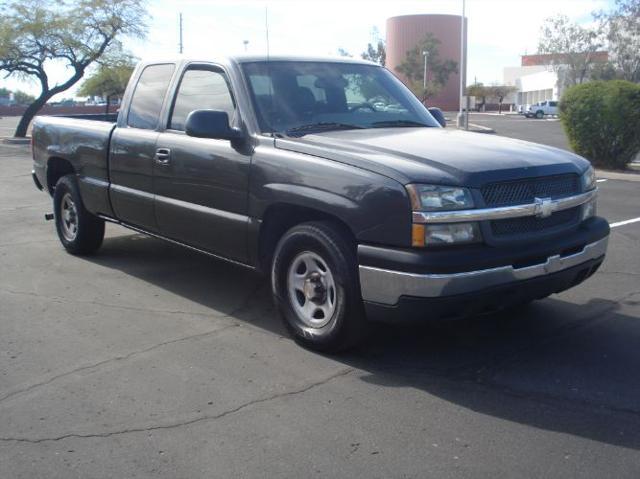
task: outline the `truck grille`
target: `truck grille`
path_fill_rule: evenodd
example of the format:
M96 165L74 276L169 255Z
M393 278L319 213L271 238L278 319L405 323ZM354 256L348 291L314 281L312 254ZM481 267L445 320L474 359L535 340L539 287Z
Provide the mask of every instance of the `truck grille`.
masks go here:
M489 184L480 190L487 207L495 207L533 203L536 197L556 199L579 194L580 190L579 177L574 174L552 176ZM580 206L557 212L546 218L540 218L532 216L492 221L490 225L493 235L497 237L504 237L520 235L542 233L547 230L573 226L579 222L580 212Z
M554 199L574 195L579 193L579 177L574 174L561 175L512 181L489 184L482 188L481 192L487 207L514 205L532 203L536 197L543 198L552 198Z
M546 218L540 218L533 216L491 221L491 225L492 233L498 237L542 232L549 229L577 224L580 212L580 206L560 211L559 211Z

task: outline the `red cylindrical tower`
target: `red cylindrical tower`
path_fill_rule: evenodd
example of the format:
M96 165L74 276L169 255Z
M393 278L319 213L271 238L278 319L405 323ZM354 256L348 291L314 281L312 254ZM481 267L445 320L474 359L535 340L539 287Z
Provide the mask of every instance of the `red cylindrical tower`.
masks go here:
M447 111L457 111L459 107L459 91L460 73L464 75L466 71L460 72L461 24L461 17L456 15L422 14L392 17L387 20L386 29L386 67L403 81L406 79L395 68L405 60L406 52L412 49L429 33L440 41L438 52L441 60L454 60L458 65L458 73L450 75L446 84L436 96L428 99L428 106L435 106ZM466 70L466 54L467 22L465 18L464 51L464 70ZM467 77L463 77L465 86Z

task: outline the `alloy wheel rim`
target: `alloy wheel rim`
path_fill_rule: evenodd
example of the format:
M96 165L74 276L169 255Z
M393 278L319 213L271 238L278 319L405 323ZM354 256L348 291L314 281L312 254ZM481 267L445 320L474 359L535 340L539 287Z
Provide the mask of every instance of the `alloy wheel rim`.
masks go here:
M297 255L290 264L287 277L287 284L290 301L298 317L305 326L316 328L322 328L330 322L336 309L337 295L335 281L332 273L325 260L314 252L306 251Z
M65 193L61 202L61 225L64 238L69 241L74 241L77 235L78 229L78 216L76 204L69 193Z

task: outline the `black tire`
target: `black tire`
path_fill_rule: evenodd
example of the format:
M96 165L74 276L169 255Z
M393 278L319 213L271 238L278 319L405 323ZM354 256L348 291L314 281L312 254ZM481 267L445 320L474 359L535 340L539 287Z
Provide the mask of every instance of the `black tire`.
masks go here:
M539 110L539 111L536 112L535 117L538 119L542 119L544 116L544 112Z
M311 349L326 352L338 352L355 346L365 338L366 323L358 280L355 245L339 227L330 222L318 221L300 224L287 231L277 244L272 265L271 277L273 298L287 329L297 343ZM297 278L305 277L305 289L312 273L303 266L302 270L294 269L296 262L305 262L305 257L317 258L318 271L322 271L322 265L330 270L323 277L324 282L319 289L325 289L325 302L320 298L309 299L300 289L295 291L289 276L295 274ZM307 317L305 322L302 304L317 308L316 312L320 312L320 307L334 308L329 316L316 319ZM318 325L308 325L310 321L319 321ZM318 306L315 299L322 303Z
M76 255L87 255L95 252L101 245L104 237L105 227L104 221L86 210L83 205L75 175L66 175L59 179L55 187L53 199L55 223L58 236L65 249L70 253ZM65 213L75 211L75 214L71 214L72 220Z

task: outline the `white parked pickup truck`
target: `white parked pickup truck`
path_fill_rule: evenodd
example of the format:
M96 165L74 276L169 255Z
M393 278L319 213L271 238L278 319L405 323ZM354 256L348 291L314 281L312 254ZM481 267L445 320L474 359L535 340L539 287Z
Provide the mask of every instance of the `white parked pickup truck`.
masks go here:
M542 119L546 115L558 115L558 101L546 100L548 101L539 102L532 105L525 112L525 116L528 118L536 117L534 118Z

